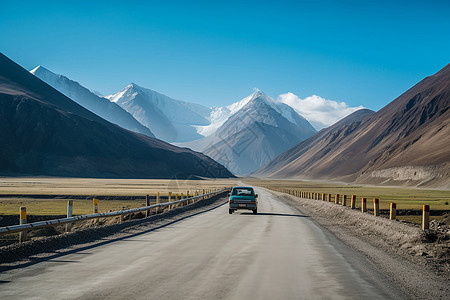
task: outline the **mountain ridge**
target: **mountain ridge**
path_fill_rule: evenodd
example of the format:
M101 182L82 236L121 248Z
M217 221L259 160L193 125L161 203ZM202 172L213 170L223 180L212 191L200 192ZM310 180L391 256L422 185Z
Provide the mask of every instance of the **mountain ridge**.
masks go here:
M175 146L151 137L124 129L101 118L70 99L21 67L0 53L0 138L3 146L0 150L0 173L4 175L34 175L84 177L145 178L190 178L209 177L220 178L233 176L226 168L203 154Z
M141 133L151 137L155 137L151 130L140 123L130 114L124 110L118 105L98 96L77 82L70 79L66 76L54 73L40 65L29 72L56 89L69 98L73 100L87 109L108 121L118 125L126 129Z
M198 139L202 137L193 126L198 125L206 125L208 122L206 115L209 115L209 109L201 105L173 99L167 96L157 92L140 86L134 83L131 83L121 91L115 94L104 97L119 105L131 114L142 124L148 127L157 137L169 142L184 142L188 140Z
M226 166L235 174L248 174L270 161L274 157L316 132L309 122L300 116L291 108L284 104L279 104L257 89L254 93L240 101L234 103L230 110L230 115L213 134L200 140L191 142L184 145L205 153ZM292 116L291 121L285 117L288 113ZM280 110L280 105L285 111Z
M352 131L337 137L334 144L324 144L322 149L328 149L324 155L318 156L308 152L298 153L297 157L293 156L288 159L280 157L270 165L255 173L260 176L279 177L294 176L313 179L337 179L360 183L430 185L436 186L449 184L448 166L450 165L450 151L448 145L450 141L450 74L450 65L448 65L434 75L425 78L377 112L358 124ZM416 174L423 174L425 169L428 175L419 176ZM275 171L275 166L282 167ZM414 168L417 172L410 172Z

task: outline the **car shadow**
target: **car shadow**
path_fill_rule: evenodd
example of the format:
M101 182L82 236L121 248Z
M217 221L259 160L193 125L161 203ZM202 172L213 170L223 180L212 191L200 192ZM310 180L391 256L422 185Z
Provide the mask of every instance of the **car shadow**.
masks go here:
M297 217L304 217L308 218L309 216L297 214L291 214L273 213L259 213L255 214L248 212L242 212L241 215L245 215L264 216L280 216Z

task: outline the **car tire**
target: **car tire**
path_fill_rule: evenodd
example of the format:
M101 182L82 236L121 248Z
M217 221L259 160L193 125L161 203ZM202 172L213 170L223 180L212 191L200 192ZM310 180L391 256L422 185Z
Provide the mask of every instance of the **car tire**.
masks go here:
M233 210L231 209L229 209L229 214L232 214L233 212Z
M253 214L257 214L257 209L255 209L254 211L253 209Z

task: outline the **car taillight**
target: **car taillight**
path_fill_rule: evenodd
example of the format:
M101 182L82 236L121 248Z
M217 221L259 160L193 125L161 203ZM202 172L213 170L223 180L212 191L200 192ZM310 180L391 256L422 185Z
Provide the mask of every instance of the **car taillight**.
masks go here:
M255 201L250 202L253 204L254 204L257 202Z
M229 203L233 203L233 200L229 200Z

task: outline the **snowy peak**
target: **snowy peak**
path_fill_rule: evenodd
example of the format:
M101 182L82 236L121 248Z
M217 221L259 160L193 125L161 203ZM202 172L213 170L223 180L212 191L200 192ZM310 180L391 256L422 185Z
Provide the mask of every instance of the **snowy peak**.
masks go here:
M231 115L235 113L241 109L251 101L259 98L263 100L270 98L258 89L256 88L253 90L255 90L252 94L244 98L243 99L228 106L227 107L230 111Z
M88 89L84 87L77 82L70 79L62 75L56 74L41 66L38 66L29 72L66 96L97 115L105 119L126 129L144 134L154 138L153 133L146 127L141 124L130 114L116 104L96 95Z
M261 91L256 89L254 93L248 97L249 99L247 103L242 108L247 110L249 113L253 110L263 109L267 111L268 107L272 109L290 122L296 125L307 128L311 129L312 125L302 116L297 113L293 108L286 104L275 100Z
M255 88L253 93L239 101L225 107L212 107L209 118L210 124L205 126L195 126L198 133L203 136L211 136L229 119L234 115L244 109L247 113L251 113L257 110L261 110L265 107L269 107L285 118L290 122L296 125L307 128L312 127L307 120L300 115L290 106L281 102L275 100L260 90ZM268 115L265 120L269 120ZM263 114L263 112L259 112L259 114Z
M276 101L256 88L251 95L221 110L217 108L213 112L221 117L228 112L228 116L224 121L223 117L220 124L212 134L196 144L203 146L204 153L225 165L236 174L249 174L270 162L273 158L309 137L316 132L309 122L299 115L288 105ZM216 115L214 119L219 119Z
M104 97L119 105L124 109L131 114L142 124L150 128L155 133L156 137L164 140L168 142L184 142L198 139L203 136L197 132L196 126L204 126L209 124L209 118L211 113L211 109L201 105L174 99L149 89L140 86L132 82L121 91L113 95Z
M54 76L57 77L62 75L56 74L52 72L46 68L40 65L39 65L32 70L29 72L32 73L34 75L41 74L45 74L50 76Z
M53 83L54 83L59 80L68 80L68 78L64 76L54 73L44 67L40 65L39 65L29 72L34 75L53 86L52 82Z
M33 73L31 74L36 75L37 72L50 72L49 70L45 68L40 65L38 65L38 66L31 70L30 73Z
M253 123L264 124L275 127L291 128L300 128L306 132L305 136L313 134L315 131L311 124L298 114L289 106L283 103L277 102L267 95L259 90L255 90L255 92L242 100L234 107L238 107L245 102L245 105L229 117L217 131L216 135L224 136L224 132L230 132L242 130L244 127L249 126Z
M103 97L105 98L112 102L117 103L118 101L122 101L126 98L128 100L132 99L137 96L137 91L134 91L135 87L135 83L131 83L124 88L124 89L117 93L112 95L107 96Z

